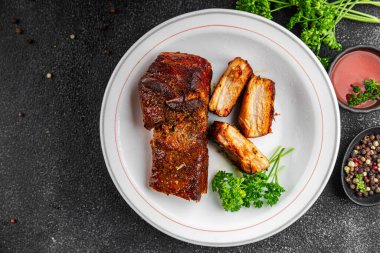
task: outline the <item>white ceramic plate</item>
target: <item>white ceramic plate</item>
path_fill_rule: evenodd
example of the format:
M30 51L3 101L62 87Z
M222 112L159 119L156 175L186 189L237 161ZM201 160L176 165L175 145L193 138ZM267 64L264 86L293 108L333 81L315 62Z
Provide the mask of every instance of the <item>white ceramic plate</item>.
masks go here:
M100 131L103 153L110 174L120 193L131 207L143 218L152 225L163 232L178 239L196 244L215 246L225 246L240 245L264 239L284 229L295 221L310 208L325 187L335 163L340 137L340 123L338 106L327 74L312 52L295 36L282 27L266 19L246 13L230 10L212 9L189 13L172 19L154 28L135 43L122 58L112 74L105 93L100 118ZM277 205L271 208L244 208L235 213L225 212L221 206L217 194L211 191L210 183L217 170L233 171L229 162L217 149L213 143L209 143L209 182L208 193L204 195L199 203L189 202L179 198L158 193L148 188L146 175L151 166L150 132L143 127L141 111L137 91L137 85L140 78L161 51L178 51L199 55L209 60L213 69L213 84L217 82L230 60L237 56L247 59L253 68L255 73L274 80L276 84L275 111L280 114L273 123L273 134L254 139L254 143L266 154L270 155L278 145L293 147L297 150L281 162L288 167L280 173L280 182L286 190ZM235 123L237 107L228 118L220 118L209 113L209 121L218 120Z

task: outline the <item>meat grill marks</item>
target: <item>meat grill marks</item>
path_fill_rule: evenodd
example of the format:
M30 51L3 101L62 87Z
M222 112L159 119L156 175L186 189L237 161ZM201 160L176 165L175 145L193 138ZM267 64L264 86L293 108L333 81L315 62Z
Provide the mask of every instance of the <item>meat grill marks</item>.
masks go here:
M208 61L198 56L181 53L161 53L151 65L140 81L139 86L140 101L143 113L144 126L148 129L154 128L153 137L151 143L153 162L151 175L149 179L149 186L155 190L167 194L171 194L189 200L199 201L202 193L207 193L208 156L207 143L207 113L212 73L211 66Z
M227 69L224 73L220 79L218 84L215 89L211 98L209 106L209 110L222 117L225 117L229 115L234 105L235 105L240 94L243 90L245 86L247 81L250 77L252 73L252 69L246 60L239 57L237 57L229 62Z
M253 143L242 135L238 129L228 124L223 122L215 121L210 129L210 134L213 139L219 144L222 149L231 160L243 171L250 174L264 170L269 167L269 162L266 156L262 153L258 149Z
M244 94L242 103L238 119L240 127L244 136L251 138L256 137L263 136L271 132L271 126L274 114L275 85L274 81L258 76L253 76L249 82L247 86Z

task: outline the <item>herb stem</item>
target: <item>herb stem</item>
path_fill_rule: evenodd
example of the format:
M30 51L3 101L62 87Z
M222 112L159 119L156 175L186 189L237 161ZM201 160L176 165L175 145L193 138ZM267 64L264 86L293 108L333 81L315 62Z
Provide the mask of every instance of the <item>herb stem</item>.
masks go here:
M340 21L348 11L352 9L355 5L358 0L355 0L352 4L350 0L350 2L346 2L346 3L341 10L335 23L336 24L340 22ZM348 5L351 3L351 4L349 7Z
M282 154L280 158L281 158L290 153L294 151L296 149L293 148L288 149L284 154Z
M271 156L269 159L269 161L273 160L273 159L277 154L282 147L280 146L278 146L275 151Z
M270 2L279 4L286 5L290 3L278 0L267 0Z
M345 14L344 18L351 20L362 22L369 23L380 23L380 19L375 17L371 18L373 17L367 17L355 15L348 13L346 14Z
M275 12L285 8L287 8L293 6L290 4L286 5L283 5L278 7L278 8L271 10L271 12Z
M278 155L276 156L274 160L274 164L273 164L268 176L268 178L271 177L273 171L274 171L278 168L280 159L281 157L282 152L286 149L282 148Z
M350 9L352 10L349 10L349 13L354 14L360 15L361 16L370 18L374 19L378 19L377 17L369 14L354 10Z
M365 4L372 5L380 7L380 1L363 0L359 0L356 4ZM336 5L346 2L351 2L351 0L340 0L339 1L335 1L327 4L331 5Z

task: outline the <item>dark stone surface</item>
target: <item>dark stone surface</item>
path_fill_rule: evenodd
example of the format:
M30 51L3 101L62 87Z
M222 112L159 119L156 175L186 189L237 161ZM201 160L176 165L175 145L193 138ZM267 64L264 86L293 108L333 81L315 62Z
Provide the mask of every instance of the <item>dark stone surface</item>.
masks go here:
M201 247L178 241L158 231L146 223L129 207L118 193L109 176L103 160L99 138L99 115L103 94L110 76L118 61L130 46L147 31L165 20L186 12L207 8L234 8L234 1L184 1L164 0L155 2L129 1L112 2L106 1L60 1L0 0L0 220L0 252L157 252L228 252L232 250ZM339 168L345 148L356 133L369 126L380 125L380 111L362 115L341 110L342 130L341 148L336 167L328 184L323 193L311 209L293 225L273 237L257 243L234 248L236 252L266 251L275 252L313 251L326 252L376 252L380 243L380 207L365 208L354 205L343 194L339 179ZM380 46L380 26L343 21L338 26L337 35L344 47L360 44L369 44ZM20 19L19 25L25 32L18 36L10 19L14 15ZM289 12L276 16L276 21L285 25ZM380 11L374 7L360 7L365 11L380 16ZM110 13L112 5L118 9L117 15ZM27 38L32 38L36 43L28 45ZM45 78L48 71L54 76L50 79ZM69 34L75 34L75 41L69 38ZM335 57L336 52L323 52ZM26 117L19 117L18 112L24 112ZM110 27L105 31L101 31L105 24ZM11 218L17 219L15 224L10 223Z

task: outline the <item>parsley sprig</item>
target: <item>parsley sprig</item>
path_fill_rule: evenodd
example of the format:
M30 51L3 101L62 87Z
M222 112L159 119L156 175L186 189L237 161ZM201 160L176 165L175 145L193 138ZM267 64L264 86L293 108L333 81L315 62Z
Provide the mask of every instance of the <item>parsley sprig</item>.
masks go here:
M353 106L355 106L370 100L376 100L380 99L380 83L375 81L376 80L364 80L363 83L365 87L365 91L362 91L360 87L358 86L353 86L352 84L352 88L354 93L349 94L348 93L346 97L348 105Z
M330 62L330 58L323 58L319 56L320 49L322 44L333 50L341 50L342 46L337 40L335 35L337 23L343 19L347 19L369 23L380 23L380 19L375 16L352 9L359 4L366 4L380 7L380 2L371 0L340 0L329 2L326 0L239 0L235 2L237 9L260 15L272 20L272 13L287 8L292 8L296 10L295 14L290 18L287 29L292 30L298 23L302 29L300 37L305 43L317 56L326 68Z
M281 196L281 194L286 190L278 183L278 174L285 166L280 167L280 159L294 150L293 148L287 149L279 146L268 160L271 165L270 171L258 172L252 175L244 173L242 177L235 177L232 173L228 173L224 171L219 171L212 180L212 189L214 192L218 192L220 198L224 209L232 212L240 210L242 206L249 208L249 207L253 206L257 208L261 208L265 204L272 206L276 204Z

